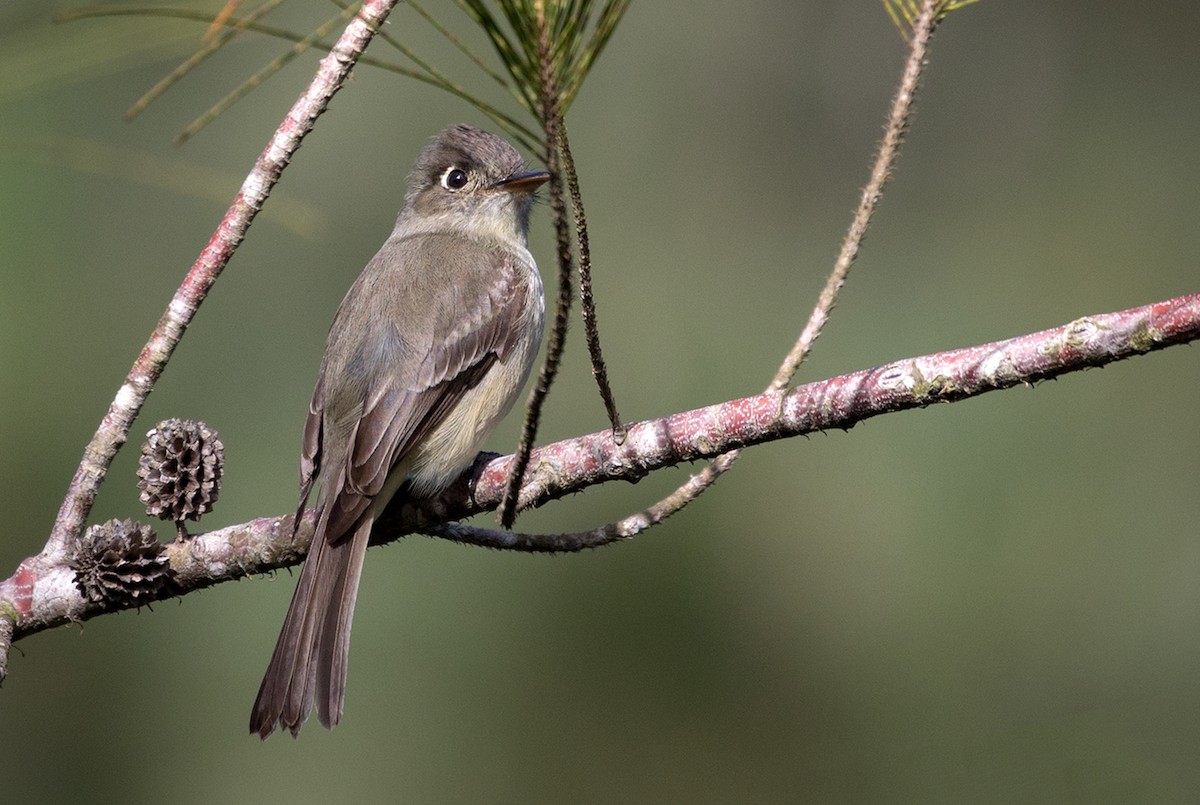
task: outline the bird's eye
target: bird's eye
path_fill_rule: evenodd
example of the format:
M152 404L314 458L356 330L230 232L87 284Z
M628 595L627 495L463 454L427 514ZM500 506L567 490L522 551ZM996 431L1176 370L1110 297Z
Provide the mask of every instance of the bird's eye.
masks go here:
M451 167L442 175L441 182L442 186L449 190L458 190L462 188L467 184L468 178L466 172L459 168Z

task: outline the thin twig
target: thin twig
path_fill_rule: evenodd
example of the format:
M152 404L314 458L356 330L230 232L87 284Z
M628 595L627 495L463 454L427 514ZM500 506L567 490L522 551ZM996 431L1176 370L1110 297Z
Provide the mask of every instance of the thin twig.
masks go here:
M557 242L558 288L555 316L538 380L527 401L521 437L505 497L500 506L500 521L503 528L511 528L516 516L518 494L536 437L543 405L560 367L569 322L572 299L572 256L566 212L564 185L559 160L557 131L561 123L554 80L549 59L549 43L544 13L540 1L538 21L540 49L542 54L541 95L543 124L546 140L546 166L550 175L549 186L550 204Z
M330 56L321 61L314 79L289 112L260 157L221 222L182 283L133 366L91 441L71 482L43 554L46 561L61 563L69 552L69 547L81 532L99 488L116 453L125 442L133 422L199 306L236 249L296 149L345 80L357 58L398 0L368 0L358 17L348 25Z
M916 0L882 0L885 9L904 38L908 39L913 33L912 29L918 27L922 9ZM977 2L977 0L938 0L935 6L935 22L939 21L950 13Z
M614 439L619 443L625 438L625 429L621 421L609 381L600 343L596 310L592 291L590 250L587 223L565 122L560 119L558 129L562 166L572 204L572 211L576 229L576 241L579 259L578 265L581 311L593 374L613 430Z
M864 191L839 255L805 327L765 391L782 397L782 393L790 384L799 366L807 356L828 319L855 259L859 252L871 219L882 197L882 190L889 177L911 117L913 100L925 62L928 45L938 21L938 0L925 0L923 13L915 25L908 58L900 85L893 99L884 138L880 144L870 179ZM618 538L632 537L675 513L696 499L715 483L717 479L732 467L740 456L740 449L728 452L711 461L698 473L669 495L642 511L618 522L574 535L581 543L592 544L608 535ZM572 535L560 535L564 540Z
M737 457L739 450L732 450L712 460L700 471L670 495L644 510L615 522L584 531L559 534L533 534L498 531L471 526L456 522L448 522L421 529L422 533L458 542L492 548L533 552L577 552L585 549L601 547L612 542L631 538L660 523L681 509L705 491L716 479L711 476L722 474Z
M832 271L820 295L818 303L804 329L772 380L770 389L780 391L788 387L801 363L805 360L836 304L840 291L859 252L873 216L881 199L884 187L889 180L902 142L911 121L914 100L926 62L927 51L938 22L938 0L925 0L922 12L915 24L909 44L910 50L898 89L893 97L884 136L879 146L870 178L860 197L860 201Z

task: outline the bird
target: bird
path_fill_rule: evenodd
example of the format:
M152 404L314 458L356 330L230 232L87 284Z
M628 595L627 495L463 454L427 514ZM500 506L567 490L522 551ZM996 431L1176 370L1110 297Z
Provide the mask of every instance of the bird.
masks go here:
M534 193L550 176L546 171L527 170L519 152L504 139L469 125L455 125L438 134L422 151L409 174L403 205L390 236L349 289L332 320L303 432L300 462L300 500L293 530L293 538L315 484L319 482L314 537L250 717L250 732L265 740L280 726L296 737L315 706L320 724L331 729L343 716L351 624L365 555L373 524L396 493L417 498L432 496L450 485L472 464L485 439L513 405L530 372L540 346L545 318L543 283L526 242Z

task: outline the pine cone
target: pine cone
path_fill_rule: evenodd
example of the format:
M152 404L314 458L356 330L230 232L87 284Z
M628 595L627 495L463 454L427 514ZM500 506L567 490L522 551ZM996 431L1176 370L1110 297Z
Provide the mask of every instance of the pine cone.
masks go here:
M140 498L150 515L181 524L184 519L196 520L211 510L218 497L224 461L223 446L216 433L203 422L188 420L171 419L161 422L149 432L142 449L138 470Z
M89 528L77 544L71 562L75 571L75 584L84 598L105 608L118 608L124 605L140 605L158 599L170 583L168 559L150 526L126 519L109 521Z

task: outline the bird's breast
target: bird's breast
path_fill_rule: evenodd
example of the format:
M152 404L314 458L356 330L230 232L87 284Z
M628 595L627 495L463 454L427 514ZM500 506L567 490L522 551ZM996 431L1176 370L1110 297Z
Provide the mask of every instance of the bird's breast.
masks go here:
M453 482L472 462L491 432L511 410L530 373L542 339L545 309L542 280L531 257L526 250L519 260L525 281L529 283L521 321L517 328L520 335L502 359L496 360L479 381L464 393L414 452L409 470L413 493L418 496L433 494Z

